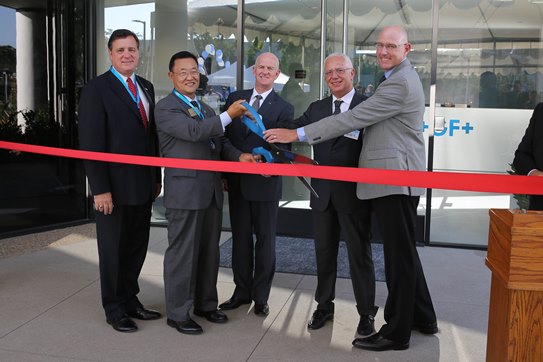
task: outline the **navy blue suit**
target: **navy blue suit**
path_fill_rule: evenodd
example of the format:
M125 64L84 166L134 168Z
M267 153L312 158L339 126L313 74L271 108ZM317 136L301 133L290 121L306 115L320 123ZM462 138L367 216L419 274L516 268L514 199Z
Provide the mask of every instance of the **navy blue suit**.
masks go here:
M282 179L276 176L266 177L260 175L238 174L229 173L225 176L228 183L228 192L233 243L232 252L232 265L236 289L233 295L239 299L252 299L257 303L262 304L267 303L275 270L275 241L278 205L282 190ZM263 101L258 111L266 128L285 128L292 119L294 111L292 106L273 91ZM244 152L251 153L253 148L266 145L265 141L251 132L247 132L247 127L237 118L226 129L226 134L233 146ZM237 100L244 99L249 103L253 90L242 90L230 94L225 105L225 110ZM253 245L253 230L256 236L256 244Z
M146 256L149 237L151 210L151 205L161 178L160 168L104 162L86 161L84 163L91 191L95 195L111 192L114 206L113 213L109 216L97 211L96 220L102 301L108 320L116 320L123 316L125 312L142 306L137 297L139 291L138 278ZM153 115L154 103L154 89L151 83L140 77L135 77L149 103L148 127L144 127L138 107L124 85L109 71L86 83L82 91L79 107L79 140L81 150L148 156L158 156L157 133Z

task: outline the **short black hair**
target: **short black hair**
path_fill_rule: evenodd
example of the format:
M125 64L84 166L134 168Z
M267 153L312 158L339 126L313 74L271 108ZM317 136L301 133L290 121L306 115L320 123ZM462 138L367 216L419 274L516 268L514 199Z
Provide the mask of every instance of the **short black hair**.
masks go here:
M139 40L135 33L129 30L125 29L118 29L114 31L113 32L108 41L108 49L112 51L112 45L115 40L120 39L124 39L130 37L130 36L134 38L137 44L137 48L139 49Z
M171 58L169 64L169 72L173 71L174 63L175 65L175 60L180 59L190 58L194 60L198 66L198 61L196 56L190 52L188 51L182 51L175 53Z

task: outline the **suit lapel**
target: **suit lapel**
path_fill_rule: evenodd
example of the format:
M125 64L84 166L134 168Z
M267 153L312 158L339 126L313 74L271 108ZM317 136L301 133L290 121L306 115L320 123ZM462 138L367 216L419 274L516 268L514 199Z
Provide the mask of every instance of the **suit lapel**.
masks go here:
M149 103L150 108L153 107L154 107L154 98L150 91L146 86L142 80L142 78L138 76L136 76L136 80L138 84L143 91L147 100Z
M276 94L273 90L268 95L264 101L261 105L259 109L259 112L261 109L262 113L261 114L265 113L268 108L271 109L272 109Z
M358 93L356 91L353 97L353 98L349 107L349 109L352 109L363 101L362 96Z
M140 119L139 109L126 89L122 83L108 70L108 78L107 78L109 85L112 89L114 94L118 97L137 118Z
M320 102L318 103L320 108L318 111L319 116L322 118L330 116L333 114L332 110L333 104L332 100L332 96L330 96L325 98Z

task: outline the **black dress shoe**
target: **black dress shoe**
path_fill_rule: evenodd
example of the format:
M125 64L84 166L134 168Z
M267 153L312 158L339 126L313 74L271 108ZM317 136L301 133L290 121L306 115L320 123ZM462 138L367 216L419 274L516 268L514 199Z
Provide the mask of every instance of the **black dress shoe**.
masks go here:
M135 322L131 319L127 317L122 317L119 319L113 320L107 319L107 323L111 325L116 331L127 333L134 332L138 330L138 328Z
M433 322L431 323L417 324L413 324L412 329L413 330L417 330L421 333L430 335L435 334L438 332L438 327L437 322Z
M171 327L176 329L179 332L185 334L194 335L203 333L203 331L202 327L193 320L191 319L184 321L176 321L169 319L167 319L167 325Z
M361 315L359 323L357 329L357 333L360 335L365 336L369 336L375 333L374 322L374 317L371 315Z
M324 326L325 322L328 320L333 320L334 313L326 310L318 309L313 312L312 317L308 323L308 328L314 330L319 329Z
M254 313L259 316L267 316L269 313L269 307L267 303L262 304L258 303L255 303L254 309Z
M218 310L208 311L203 311L195 309L194 314L201 317L205 317L207 320L213 323L226 323L228 320L227 315L222 312Z
M359 348L367 350L375 351L398 350L404 350L409 348L409 342L401 343L384 338L378 333L371 336L362 338L357 338L352 342L353 346Z
M219 305L219 309L224 310L230 310L235 309L245 304L249 304L253 301L250 299L240 299L233 297L232 298L223 303Z
M127 313L125 314L129 317L141 320L152 320L159 319L162 315L157 311L149 309L145 309L144 307L140 307L130 311L125 312Z

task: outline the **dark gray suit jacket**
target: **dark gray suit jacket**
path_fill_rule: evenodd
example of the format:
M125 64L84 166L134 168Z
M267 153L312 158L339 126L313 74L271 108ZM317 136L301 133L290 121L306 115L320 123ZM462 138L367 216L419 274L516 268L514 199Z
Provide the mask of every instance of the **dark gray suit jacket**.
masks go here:
M309 143L314 144L342 135L352 130L365 128L364 141L358 164L362 168L370 168L396 170L425 170L425 151L423 135L424 94L420 79L408 59L406 59L394 69L389 78L382 82L371 97L351 110L337 115L325 118L304 128ZM418 196L424 194L424 189L404 186L400 186L359 183L357 187L357 196L361 199L371 199L389 195L401 194L405 195Z
M205 119L201 120L198 116L191 117L188 110L189 106L172 93L158 102L155 108L155 115L161 154L164 157L206 160L218 160L222 159L234 161L238 161L242 151L235 149L223 135L224 133L220 118L209 106L200 101ZM164 204L166 208L193 210L208 208L214 197L218 207L222 209L223 197L221 178L219 172L171 168L166 168L164 182Z

